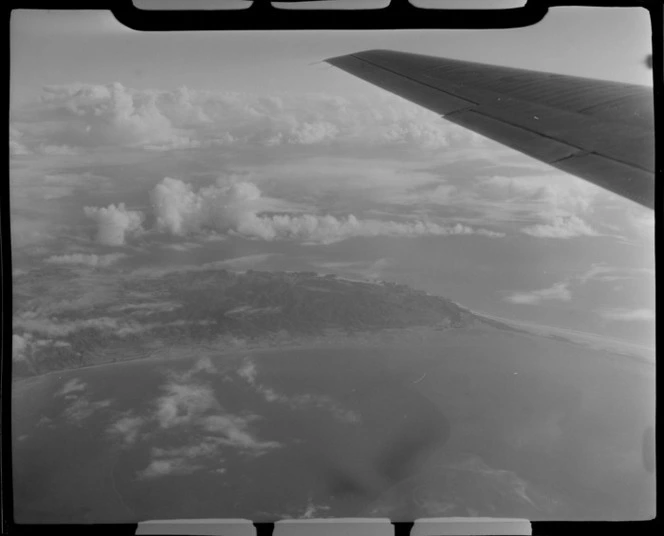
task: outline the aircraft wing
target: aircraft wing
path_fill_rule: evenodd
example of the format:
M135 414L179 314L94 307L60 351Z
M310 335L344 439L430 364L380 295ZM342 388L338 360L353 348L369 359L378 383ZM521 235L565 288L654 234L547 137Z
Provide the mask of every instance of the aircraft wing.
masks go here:
M331 58L325 61L371 83L442 115L446 119L548 164L650 208L654 208L654 118L652 89L644 86L533 71L389 50L369 50Z

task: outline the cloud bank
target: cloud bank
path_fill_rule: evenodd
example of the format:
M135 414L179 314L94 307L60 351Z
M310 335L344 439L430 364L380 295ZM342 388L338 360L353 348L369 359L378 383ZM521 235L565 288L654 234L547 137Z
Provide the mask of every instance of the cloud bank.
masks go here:
M10 140L12 153L16 155L27 154L31 149L54 154L68 154L77 148L134 147L157 151L226 146L327 145L335 143L396 146L433 150L448 146L460 137L474 141L476 136L444 121L436 114L394 96L376 92L376 98L363 97L345 98L321 94L256 95L247 93L199 91L183 87L169 91L128 88L117 82L105 85L82 83L44 87L40 102L24 103L24 115L38 124L48 118L51 126L32 141L14 127Z
M523 226L520 231L533 237L565 239L583 236L595 236L599 234L581 217L592 213L592 203L599 190L596 186L571 176L551 173L546 175L518 177L495 176L481 179L477 185L471 200L483 208L503 213L507 218L522 219L526 213L529 220L539 220L539 223Z
M282 213L274 214L277 210L289 209L288 204L276 199L263 197L259 188L251 182L219 180L216 184L196 190L190 185L178 179L166 177L152 190L150 195L155 230L177 236L214 232L270 241L281 240L295 240L315 244L329 244L353 237L369 237L384 236L401 237L467 235L474 234L498 238L505 234L485 229L476 229L458 223L454 225L441 225L433 222L420 220L405 222L358 218L352 214L344 217L338 217L331 215ZM107 245L123 245L127 235L142 232L143 213L127 210L121 202L117 207L111 204L108 208L85 207L86 215L96 220L98 225L97 242Z

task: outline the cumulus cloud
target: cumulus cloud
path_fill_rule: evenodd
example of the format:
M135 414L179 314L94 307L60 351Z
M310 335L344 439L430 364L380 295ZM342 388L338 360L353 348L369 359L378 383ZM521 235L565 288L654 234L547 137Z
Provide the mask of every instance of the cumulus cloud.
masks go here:
M152 91L133 91L116 82L108 85L76 84L69 86L45 86L42 101L46 108L58 114L61 119L60 129L53 135L61 144L84 146L135 146L148 145L177 147L191 143L186 131L176 128L168 117L161 111L157 102L157 94Z
M219 434L220 437L219 442L224 445L254 451L263 451L281 447L281 443L274 441L261 441L256 439L247 431L248 423L247 418L229 415L212 415L204 418L202 422L202 427L208 432Z
M74 378L65 383L65 384L60 391L56 394L60 396L65 396L73 393L83 391L86 389L87 385L86 383L80 381L78 378Z
M163 476L172 475L188 475L202 468L201 466L187 462L187 460L175 458L176 459L161 459L153 460L144 470L139 471L137 475L139 479L150 479Z
M251 385L255 384L257 374L257 370L255 365L251 360L246 360L241 367L237 370L237 374Z
M31 154L29 150L24 144L21 140L23 137L23 133L19 129L12 125L10 125L10 139L9 143L10 151L10 155L15 156Z
M325 395L308 394L288 395L282 394L271 388L264 385L257 381L258 370L253 360L247 359L235 373L242 378L258 392L266 401L285 405L295 410L315 408L331 413L333 417L342 422L348 424L356 424L362 421L359 413L345 408L330 397Z
M198 91L184 87L169 91L149 89L135 90L116 82L108 85L78 84L45 87L40 102L25 105L39 119L39 111L51 120L44 146L56 148L120 146L139 147L154 150L183 149L241 144L265 146L284 145L316 145L336 143L396 146L433 150L448 146L460 137L473 141L477 136L442 120L438 115L392 95L377 91L375 98L364 96L345 98L321 94L254 95L250 93ZM21 143L15 137L14 146Z
M651 321L655 319L655 314L654 310L646 308L633 309L623 308L607 308L609 309L600 310L599 314L603 319L611 321L624 321L628 322L639 321Z
M171 428L175 426L190 423L205 412L210 409L218 405L212 390L207 386L196 384L190 384L170 383L165 388L166 394L159 398L156 402L156 418L161 428Z
M29 347L32 336L28 333L22 334L24 335L14 334L12 336L12 357L14 361L24 361L26 358L26 354Z
M523 233L536 237L551 238L571 238L581 236L597 236L599 233L578 217L573 215L569 216L563 216L557 215L552 217L550 223L528 226L521 229Z
M55 264L79 264L94 267L107 267L115 263L126 256L125 254L119 253L108 254L104 255L75 253L77 254L54 256L49 257L45 262Z
M22 143L17 140L10 140L9 145L10 151L10 155L15 156L26 155L31 153Z
M570 301L572 296L568 287L569 283L565 281L554 284L552 287L530 292L520 292L512 294L506 297L505 300L516 304L537 304L543 301L548 300Z
M528 235L543 238L571 238L581 236L595 236L599 234L584 219L587 215L592 214L593 202L599 191L598 187L574 177L556 174L545 174L523 177L512 177L496 176L480 179L475 186L469 201L487 213L490 218L500 217L506 220L536 221L537 223L522 227L521 231Z
M129 414L119 418L111 424L107 430L107 433L111 436L120 439L124 445L129 446L134 444L138 439L140 430L145 424L145 419L139 416Z
M71 423L79 423L91 416L99 410L111 406L111 400L94 401L94 402L85 396L81 396L76 398L66 409L64 413L65 418Z
M85 392L87 388L87 384L76 377L67 382L56 394L56 396L61 396L66 400L70 401L63 413L65 419L70 423L77 424L91 416L99 410L111 406L111 400L92 401Z
M135 234L141 231L144 217L143 213L139 211L127 210L124 203L119 203L118 207L112 204L105 208L93 207L85 207L84 212L87 217L93 219L97 224L97 232L96 239L99 244L111 246L122 246L125 242L125 238L127 234Z
M152 460L146 468L138 473L138 479L149 479L169 475L182 475L189 474L205 468L209 473L210 467L194 462L200 458L209 459L213 456L216 464L222 461L219 457L218 451L221 444L217 437L210 437L200 438L194 437L195 443L186 444L181 446L166 448L151 448L151 454ZM214 472L221 473L225 471L222 467L218 467Z
M194 376L202 372L208 374L215 374L219 372L210 358L206 356L197 360L193 367L183 372L171 372L170 375L173 379L179 382L187 382Z
M360 219L352 215L340 218L330 215L304 214L268 214L278 208L276 200L263 198L257 186L248 182L219 183L196 191L188 184L178 179L166 178L152 190L151 198L158 230L180 235L210 230L266 240L299 240L309 243L329 244L353 237L395 236L406 237L433 235L443 236L477 234L494 237L505 236L501 233L484 229L476 229L460 224L447 226L427 221L398 222L373 219Z

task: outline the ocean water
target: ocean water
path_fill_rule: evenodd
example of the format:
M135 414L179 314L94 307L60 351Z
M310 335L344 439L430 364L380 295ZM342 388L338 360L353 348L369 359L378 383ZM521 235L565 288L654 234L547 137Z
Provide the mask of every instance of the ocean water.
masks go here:
M258 521L272 521L286 517L385 516L401 520L440 515L483 515L545 519L628 519L649 517L654 511L654 479L641 460L643 431L654 421L654 372L648 367L618 360L605 353L542 338L490 331L434 335L417 345L401 343L372 348L340 348L256 351L222 355L203 349L200 355L168 360L152 359L63 372L15 384L12 407L15 511L18 522L128 522L164 518L243 517Z

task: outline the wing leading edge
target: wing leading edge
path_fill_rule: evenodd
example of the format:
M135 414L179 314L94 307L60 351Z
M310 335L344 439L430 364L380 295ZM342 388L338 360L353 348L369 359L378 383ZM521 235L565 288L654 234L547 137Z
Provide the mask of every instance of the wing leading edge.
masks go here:
M348 55L330 58L325 61L362 79L442 115L446 119L548 164L652 209L654 205L654 122L652 89L642 86L519 69L387 50L369 50Z

